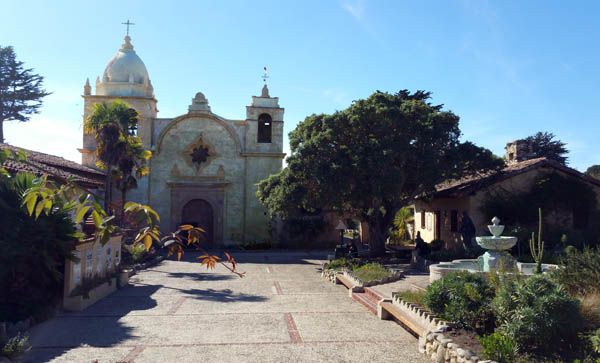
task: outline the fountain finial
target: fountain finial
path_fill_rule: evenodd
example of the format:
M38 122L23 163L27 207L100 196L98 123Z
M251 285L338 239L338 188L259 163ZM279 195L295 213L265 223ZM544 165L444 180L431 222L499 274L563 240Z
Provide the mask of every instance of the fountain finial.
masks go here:
M491 220L493 224L492 225L488 225L488 228L491 234L495 237L499 237L502 233L504 229L504 225L499 225L500 220L499 218L495 216Z

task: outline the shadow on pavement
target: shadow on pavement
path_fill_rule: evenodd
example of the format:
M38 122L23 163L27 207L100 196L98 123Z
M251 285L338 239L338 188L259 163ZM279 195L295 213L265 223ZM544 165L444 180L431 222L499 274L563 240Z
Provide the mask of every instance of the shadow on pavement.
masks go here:
M23 357L22 362L47 362L59 357L70 350L81 346L96 347L109 347L117 345L127 339L134 338L131 327L126 326L120 319L133 310L147 310L156 307L156 301L150 296L162 286L130 286L120 290L82 311L78 312L66 312L39 325L33 327L30 332L30 342L32 349ZM135 302L124 303L120 297L135 297ZM104 357L98 357L101 361Z

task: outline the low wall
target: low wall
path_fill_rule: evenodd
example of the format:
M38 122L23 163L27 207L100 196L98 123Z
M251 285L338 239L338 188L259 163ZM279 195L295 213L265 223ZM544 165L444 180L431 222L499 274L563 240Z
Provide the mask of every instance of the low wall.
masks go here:
M409 321L413 324L417 325L423 333L419 337L418 348L420 352L426 354L433 362L454 363L495 363L494 361L488 360L483 360L470 350L463 349L451 339L447 338L443 333L452 329L451 324L440 319L428 311L423 309L416 305L405 301L393 292L392 303L397 310Z
M65 309L74 308L81 305L73 303L71 295L72 291L86 280L101 277L106 277L115 272L121 260L121 245L122 235L116 235L110 237L109 241L103 246L93 238L86 240L76 245L74 254L79 261L75 262L68 260L65 262L64 297L64 305ZM113 292L112 288L100 289L105 293L97 299L99 299ZM96 296L96 293L90 291L90 299L92 295ZM116 287L116 283L112 285Z

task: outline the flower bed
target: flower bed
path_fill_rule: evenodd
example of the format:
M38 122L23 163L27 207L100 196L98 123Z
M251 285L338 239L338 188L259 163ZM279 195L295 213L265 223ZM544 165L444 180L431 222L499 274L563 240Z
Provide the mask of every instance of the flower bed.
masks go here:
M343 276L352 281L355 286L368 287L382 284L396 281L400 279L404 276L402 270L394 270L388 269L381 265L378 265L382 267L377 268L377 271L369 271L361 274L360 268L352 270L345 268L343 271ZM375 264L372 264L361 266L363 267ZM380 269L385 269L385 273Z

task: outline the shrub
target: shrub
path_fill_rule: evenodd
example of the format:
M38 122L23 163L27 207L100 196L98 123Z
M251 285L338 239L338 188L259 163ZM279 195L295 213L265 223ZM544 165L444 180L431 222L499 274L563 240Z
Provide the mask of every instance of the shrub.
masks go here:
M559 268L551 272L551 276L567 290L571 296L584 295L592 293L600 293L600 248L593 249L585 246L582 251L571 249L561 258Z
M595 329L600 328L600 293L591 293L580 298L580 312L584 321L584 327L587 329Z
M502 285L492 303L492 308L500 324L499 331L513 338L520 352L531 351L537 353L550 355L559 351L576 341L578 332L582 325L582 321L577 300L569 296L559 285L542 275L538 275L522 280L516 279L508 281Z
M516 343L512 337L508 335L499 333L492 333L492 334L479 338L479 342L483 348L483 356L487 359L493 360L499 363L511 363L515 361L516 357Z
M21 333L17 333L17 335L9 340L3 347L1 351L2 355L12 360L14 360L20 356L30 348L26 348L29 338L25 335L21 335Z
M405 301L416 304L421 306L425 306L424 305L423 299L425 292L421 290L405 290L397 292L396 291L396 296L397 295Z
M14 177L0 180L0 292L0 321L17 321L42 312L50 305L56 303L63 293L63 279L65 259L74 259L72 252L75 242L76 229L69 215L70 209L64 205L57 204L47 216L44 212L36 219L28 214L22 203L23 192L33 185L34 176L29 174L18 174Z
M333 260L330 262L325 264L324 267L326 269L334 269L332 270L340 271L345 267L352 269L356 268L357 266L356 264L352 262L352 260L345 258L340 258Z
M442 250L443 247L444 249L445 243L443 240L439 239L434 239L436 240L432 240L429 244L431 251L438 251Z
M485 278L478 274L463 271L447 275L429 285L425 293L423 300L427 308L444 319L452 322L463 328L476 331L481 333L491 331L493 326L493 317L489 305L494 296L494 291Z
M133 264L143 262L147 256L148 253L144 244L139 242L138 244L128 245L123 245L124 249L127 253L123 255L124 260Z
M391 277L392 273L382 265L378 263L369 263L364 265L363 265L354 269L355 275L364 282L368 282L376 280L380 280L384 278Z

